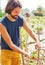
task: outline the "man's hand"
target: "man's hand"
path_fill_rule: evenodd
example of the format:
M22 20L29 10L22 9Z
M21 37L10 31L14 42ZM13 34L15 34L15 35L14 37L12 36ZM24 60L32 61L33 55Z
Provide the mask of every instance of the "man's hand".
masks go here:
M23 55L28 58L30 59L30 54L29 56L28 52L23 51Z

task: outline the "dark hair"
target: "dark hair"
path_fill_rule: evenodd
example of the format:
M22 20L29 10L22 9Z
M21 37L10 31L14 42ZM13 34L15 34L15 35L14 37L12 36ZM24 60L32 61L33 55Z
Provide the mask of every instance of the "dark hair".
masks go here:
M18 1L13 0L9 0L7 5L5 9L5 12L10 14L13 9L17 7L23 8L22 7L22 6L20 2Z

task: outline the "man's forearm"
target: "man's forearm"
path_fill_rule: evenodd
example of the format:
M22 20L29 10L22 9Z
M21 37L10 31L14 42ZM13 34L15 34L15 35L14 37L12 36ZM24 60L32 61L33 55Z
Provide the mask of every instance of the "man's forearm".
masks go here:
M36 43L38 39L37 38L37 37L32 30L28 28L27 31L30 36L35 40Z
M36 43L38 41L37 37L31 30L30 35L35 41Z
M24 55L24 50L21 49L15 45L14 45L12 41L10 41L11 44L9 46L12 50L22 54Z

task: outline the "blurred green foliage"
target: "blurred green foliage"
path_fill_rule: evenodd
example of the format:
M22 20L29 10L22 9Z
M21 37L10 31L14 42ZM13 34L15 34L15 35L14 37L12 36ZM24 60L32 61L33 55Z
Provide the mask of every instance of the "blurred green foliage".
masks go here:
M6 15L6 13L2 12L1 8L0 10L0 19Z

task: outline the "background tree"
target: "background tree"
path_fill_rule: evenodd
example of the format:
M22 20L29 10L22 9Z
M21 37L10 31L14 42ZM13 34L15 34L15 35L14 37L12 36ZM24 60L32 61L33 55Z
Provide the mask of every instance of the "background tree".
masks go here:
M45 11L42 6L39 6L37 9L32 11L32 13L36 16L43 16Z

